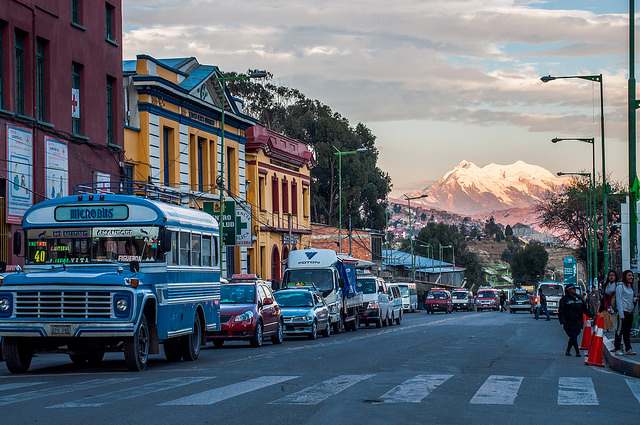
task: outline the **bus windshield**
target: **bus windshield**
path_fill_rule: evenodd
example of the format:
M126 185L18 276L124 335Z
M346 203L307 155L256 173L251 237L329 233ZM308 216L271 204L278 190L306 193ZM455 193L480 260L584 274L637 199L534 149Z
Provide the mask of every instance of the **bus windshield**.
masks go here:
M110 262L122 262L126 263L134 261L145 262L162 261L162 256L158 247L158 240L159 228L155 227L104 227L82 228L48 229L30 229L27 233L26 264L52 264L61 263L70 264Z

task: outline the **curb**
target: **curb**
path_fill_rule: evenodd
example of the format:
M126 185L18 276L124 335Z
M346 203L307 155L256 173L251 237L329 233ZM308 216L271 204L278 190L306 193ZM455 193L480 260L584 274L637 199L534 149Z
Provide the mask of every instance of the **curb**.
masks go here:
M632 356L639 360L633 360L627 356L617 356L613 354L612 355L614 346L612 341L608 337L604 336L603 339L603 354L608 364L611 368L628 376L640 377L640 356Z

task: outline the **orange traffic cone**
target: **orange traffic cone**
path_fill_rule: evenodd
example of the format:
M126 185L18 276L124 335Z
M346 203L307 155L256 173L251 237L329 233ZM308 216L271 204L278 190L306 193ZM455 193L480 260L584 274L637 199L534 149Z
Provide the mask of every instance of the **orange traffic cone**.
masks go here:
M586 314L583 313L583 328L588 318Z
M590 347L592 342L591 320L590 319L586 320L586 321L584 325L583 334L580 347L578 348L581 350L589 350Z
M604 367L604 365L602 361L603 357L603 319L600 315L596 321L596 332L595 336L592 340L588 358L585 362L586 365L590 365Z

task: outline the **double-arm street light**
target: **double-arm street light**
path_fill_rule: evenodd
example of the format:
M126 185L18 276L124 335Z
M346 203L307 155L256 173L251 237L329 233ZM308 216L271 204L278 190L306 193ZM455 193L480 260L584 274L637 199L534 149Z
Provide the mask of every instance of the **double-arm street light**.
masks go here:
M222 274L222 265L224 241L224 201L225 179L225 165L224 161L225 149L225 111L226 107L225 103L226 95L226 82L230 81L245 80L256 78L263 78L267 76L267 72L254 72L247 75L225 76L214 78L214 80L220 82L222 87L221 104L221 112L220 161L220 165L218 181L219 193L219 200L220 204L219 211L219 216L220 260L220 268Z
M603 84L603 78L601 73L597 75L586 75L564 76L550 76L550 75L541 77L541 81L544 83L558 79L580 79L599 83L600 91L600 116L601 138L602 160L602 198L603 220L603 267L605 276L609 269L608 254L608 217L607 194L605 155L605 138L604 117Z
M410 201L427 197L429 196L426 194L414 197L410 197L405 194L404 196L408 203L409 215L410 236L409 234L410 243L412 271L412 282L416 281L415 280L415 260L413 246L413 237L411 213L411 208Z
M440 260L439 269L439 280L441 285L442 283L442 268L443 250L447 248L451 248L453 253L453 264L455 269L455 248L451 245L440 245L439 248L439 262Z
M557 176L578 176L589 177L591 190L586 194L576 194L576 196L584 197L586 202L586 206L587 222L591 224L586 226L588 242L587 245L587 274L591 276L586 279L591 283L589 284L597 284L594 279L597 279L597 232L595 201L595 178L591 173L577 172L558 172ZM591 263L591 267L589 267L589 263Z
M356 150L352 151L347 151L343 152L339 150L339 149L332 145L335 150L334 155L338 155L339 164L339 168L338 172L339 176L339 252L342 252L342 239L341 235L342 223L342 212L341 208L342 200L342 193L341 170L341 159L343 155L356 154L356 153L365 152L369 149L365 148L360 148Z

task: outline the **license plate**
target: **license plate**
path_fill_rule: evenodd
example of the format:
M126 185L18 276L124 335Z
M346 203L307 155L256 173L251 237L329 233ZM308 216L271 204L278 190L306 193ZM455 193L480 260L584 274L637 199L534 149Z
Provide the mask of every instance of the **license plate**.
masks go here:
M51 334L54 335L71 335L71 326L69 325L52 325L51 328Z

